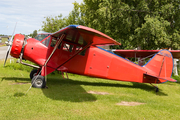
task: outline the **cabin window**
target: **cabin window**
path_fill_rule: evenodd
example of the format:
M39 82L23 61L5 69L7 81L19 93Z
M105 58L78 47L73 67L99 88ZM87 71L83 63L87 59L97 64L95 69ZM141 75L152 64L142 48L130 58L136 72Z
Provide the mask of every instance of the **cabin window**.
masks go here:
M38 34L35 38L36 40L41 41L50 35L51 34Z
M76 48L76 52L77 52L83 49L83 47L77 46ZM86 50L86 49L82 51L78 54L84 56L85 56Z
M74 42L76 38L76 35L77 37L76 31L72 30L69 30L67 36L66 34L66 38L64 39Z
M46 38L46 39L42 41L42 45L43 44L48 47L50 41L50 37Z
M81 35L79 37L78 44L86 46L84 45L87 45L87 43L83 38Z
M60 49L62 45L62 42L61 42L58 47L58 49Z
M66 51L72 52L73 47L74 46L66 43L65 43L63 47L63 50Z
M58 41L54 38L52 38L51 45L51 47L55 47L55 46L57 42ZM57 48L60 49L62 44L61 42ZM48 43L49 45L49 42Z
M56 44L57 40L53 38L52 37L51 46L52 47L54 47Z

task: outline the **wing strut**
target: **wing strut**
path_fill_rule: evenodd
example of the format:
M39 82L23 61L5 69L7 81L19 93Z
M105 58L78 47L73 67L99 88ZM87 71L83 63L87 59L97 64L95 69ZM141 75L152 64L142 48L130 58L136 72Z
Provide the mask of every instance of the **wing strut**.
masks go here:
M87 48L92 45L93 42L92 42L88 44L82 48L83 49L78 51L67 60L57 67L56 70L62 66L73 58L78 54Z
M65 34L62 34L59 40L55 46L52 52L45 63L44 66L46 66L49 61L56 50L59 45L62 41L65 36Z

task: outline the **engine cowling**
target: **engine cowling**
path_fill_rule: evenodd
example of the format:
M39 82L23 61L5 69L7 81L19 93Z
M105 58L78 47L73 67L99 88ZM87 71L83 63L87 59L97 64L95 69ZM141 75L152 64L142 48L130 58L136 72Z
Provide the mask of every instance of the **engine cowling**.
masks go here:
M23 47L24 39L24 35L20 34L16 34L14 37L14 39L12 45L11 51L10 54L12 57L19 58Z

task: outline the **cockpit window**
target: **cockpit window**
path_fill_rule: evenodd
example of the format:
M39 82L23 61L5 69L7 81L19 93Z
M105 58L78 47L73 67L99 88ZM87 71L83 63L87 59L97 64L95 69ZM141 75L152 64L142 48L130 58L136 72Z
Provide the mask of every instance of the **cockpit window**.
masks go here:
M73 30L69 30L67 34L65 39L71 41L75 41L77 33L77 32Z
M50 36L46 38L44 38L46 39L42 41L42 45L43 44L48 47L50 40L51 37Z
M52 38L51 45L50 44L51 47L55 47L57 40L54 38Z
M80 45L85 45L83 46L87 45L87 43L80 34L78 42Z
M41 41L50 35L51 34L38 34L35 38L36 40Z

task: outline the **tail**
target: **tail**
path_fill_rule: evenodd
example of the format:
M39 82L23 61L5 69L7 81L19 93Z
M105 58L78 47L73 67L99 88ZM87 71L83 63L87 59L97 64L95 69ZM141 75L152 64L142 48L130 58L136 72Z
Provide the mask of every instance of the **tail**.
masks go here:
M147 71L148 72L144 73L144 82L153 83L162 83L168 81L175 82L177 81L171 78L173 70L173 57L171 53L167 50L162 50L160 51L150 60L149 61L144 67Z

